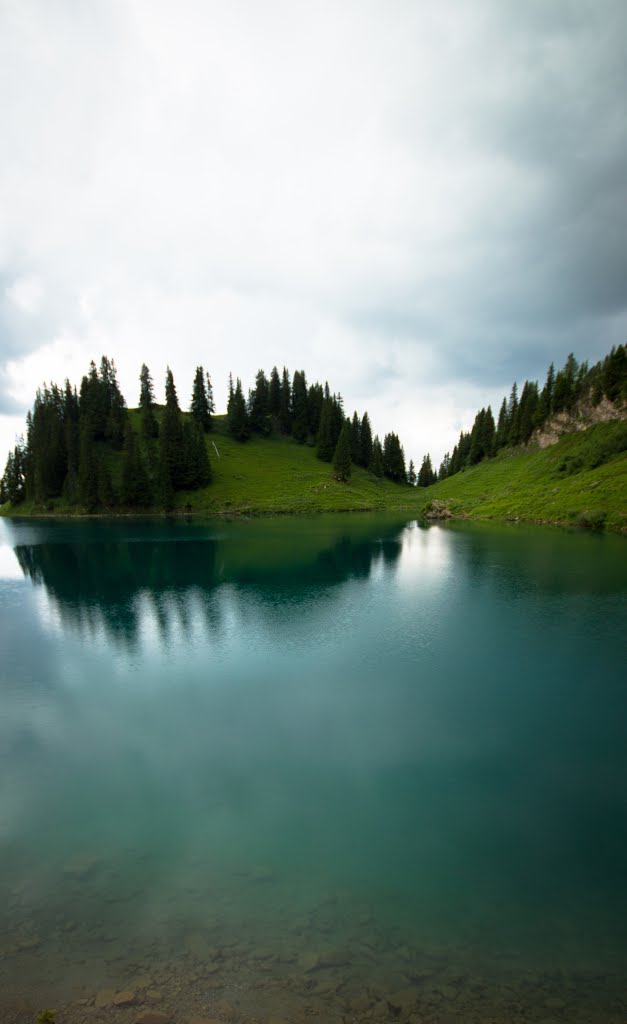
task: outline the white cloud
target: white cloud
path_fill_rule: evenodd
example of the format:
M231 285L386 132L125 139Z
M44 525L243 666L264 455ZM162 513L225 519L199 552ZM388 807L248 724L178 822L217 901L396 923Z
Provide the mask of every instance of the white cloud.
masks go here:
M77 380L104 351L115 358L127 400L136 403L139 366L146 360L160 392L167 362L173 367L182 402L187 402L194 368L200 362L212 373L220 406L230 369L250 385L259 365L300 367L342 391L351 407L367 405L379 430L398 429L409 452L440 458L460 420L469 425L480 395L503 394L514 376L538 374L582 339L581 357L597 357L608 345L607 324L620 322L626 306L621 274L627 258L627 186L611 170L624 165L622 121L617 118L627 62L620 58L626 18L621 3L516 8L498 3L379 3L309 4L135 0L82 5L25 0L0 12L0 61L7 83L0 106L4 158L0 173L0 410L13 398L27 403L48 372Z
M40 308L43 295L43 287L41 281L33 276L24 276L16 279L6 290L6 296L15 306L20 312L27 315L31 315L37 313Z

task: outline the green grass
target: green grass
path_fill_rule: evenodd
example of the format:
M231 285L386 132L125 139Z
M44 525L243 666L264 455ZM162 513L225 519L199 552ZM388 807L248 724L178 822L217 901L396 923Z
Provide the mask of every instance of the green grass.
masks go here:
M515 520L590 526L601 526L621 530L627 530L627 452L618 450L625 443L626 423L602 423L581 432L566 435L556 444L542 450L536 449L513 454L503 453L495 459L485 462L421 491L423 506L435 498L447 501L454 515L475 519Z
M358 467L353 467L350 482L341 483L334 479L332 465L318 460L314 448L286 439L253 437L245 443L235 441L226 434L222 417L216 417L215 429L208 435L208 447L214 480L207 488L192 492L182 492L176 495L176 508L197 513L301 513L325 511L388 510L416 508L416 495L410 488L377 478Z

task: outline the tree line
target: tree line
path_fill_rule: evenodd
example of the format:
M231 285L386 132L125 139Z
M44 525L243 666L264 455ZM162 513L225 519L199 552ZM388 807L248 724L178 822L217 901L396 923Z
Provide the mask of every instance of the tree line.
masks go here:
M63 497L69 504L89 511L159 507L172 509L176 492L193 490L210 484L212 472L205 435L212 429L215 409L211 379L202 366L196 368L188 414L181 411L172 371L168 366L165 382L165 406L156 403L152 377L146 364L141 365L138 411L130 412L120 391L114 360L103 355L99 367L92 361L78 391L66 380L63 389L54 383L39 389L27 418L25 438L20 438L9 455L0 486L0 501L17 505L25 499L45 508L52 499ZM240 378L229 377L226 427L234 438L244 443L251 435L292 437L296 442L315 446L318 458L332 464L337 480L349 480L353 464L399 483L407 481L403 448L396 433L373 437L368 413L345 417L342 396L317 383L308 386L304 370L293 373L274 367L269 377L260 369L245 399Z
M467 432L462 431L452 453L446 453L437 472L432 465L430 455L425 455L417 479L418 486L428 486L489 458L496 456L500 451L528 444L535 432L540 432L554 416L560 413L572 414L581 403L598 406L604 398L619 405L627 402L627 349L623 344L613 347L606 357L590 367L586 361L579 363L571 352L563 367L556 372L552 362L547 372L544 385L541 389L538 382L526 380L519 395L518 384L514 382L508 396L503 398L496 422L490 405L476 413L472 429Z
M165 407L156 404L152 379L146 364L141 367L139 409L134 422L120 391L114 360L103 355L99 367L92 361L78 391L67 379L63 388L53 383L37 390L32 410L27 414L26 432L9 455L0 486L0 501L18 504L25 499L46 507L53 498L64 497L69 504L92 512L98 509L145 508L158 504L170 509L175 490L192 490L211 482L211 468L203 433L210 428L213 401L211 383L201 367L196 370L190 416L182 415L171 370L167 369Z

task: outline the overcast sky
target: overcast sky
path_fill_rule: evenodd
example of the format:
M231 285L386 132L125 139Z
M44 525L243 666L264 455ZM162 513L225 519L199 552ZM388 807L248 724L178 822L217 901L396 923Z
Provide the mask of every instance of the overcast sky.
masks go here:
M398 431L408 457L418 461L428 449L437 462L485 402L497 404L514 379L543 377L550 360L562 363L569 352L593 362L627 336L627 4L622 0L471 0L410 2L228 0L0 0L0 460L12 442L42 381L76 381L105 353L114 358L127 403L137 405L141 362L149 365L161 400L166 364L171 364L182 405L188 405L194 368L201 363L212 375L219 412L224 410L229 369L251 387L258 367L300 368L343 394L347 412L369 410L376 432Z

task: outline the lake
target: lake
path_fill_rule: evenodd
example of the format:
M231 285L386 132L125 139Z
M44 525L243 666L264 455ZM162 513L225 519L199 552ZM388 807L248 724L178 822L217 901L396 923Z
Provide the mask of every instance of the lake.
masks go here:
M540 528L467 524L424 527L397 516L329 516L238 521L0 521L0 841L1 845L0 1016L3 1022L31 1022L44 1007L56 1007L59 1022L134 1021L149 1008L183 1024L197 1016L226 1021L407 1021L434 1022L624 1021L627 1014L627 694L626 682L627 544L624 538Z

